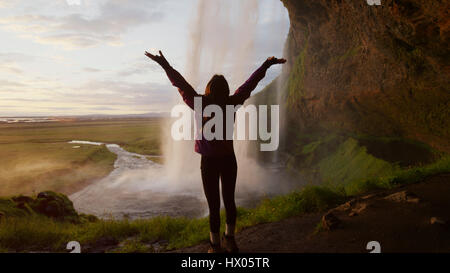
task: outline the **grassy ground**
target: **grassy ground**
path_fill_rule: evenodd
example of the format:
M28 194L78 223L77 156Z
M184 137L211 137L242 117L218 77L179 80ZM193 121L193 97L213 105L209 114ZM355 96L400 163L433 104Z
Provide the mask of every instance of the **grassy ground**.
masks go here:
M167 249L189 246L208 239L209 226L207 218L194 219L161 217L131 221L125 220L102 220L80 224L60 222L41 216L33 216L31 217L6 217L0 221L0 249L6 250L25 251L36 250L63 251L67 242L74 240L79 241L82 246L93 245L101 239L111 238L119 242L126 241L127 243L114 251L125 252L153 251L149 243L163 240L167 242ZM309 186L298 192L262 201L258 207L251 209L238 208L238 229L260 223L278 221L284 218L305 213L323 211L344 201L351 196L338 187L318 186ZM450 157L446 156L429 165L396 171L388 175L369 179L356 181L348 185L353 190L347 191L356 194L377 189L383 189L395 187L401 184L414 183L434 174L450 172ZM224 221L224 213L221 217Z
M161 119L115 119L113 120L79 121L71 121L43 123L0 124L0 175L1 179L0 196L7 196L19 194L34 194L44 190L51 190L68 194L80 189L96 179L106 176L112 169L116 156L104 146L81 145L66 143L71 140L85 140L119 144L129 151L144 154L155 155L160 153L159 147ZM75 150L73 146L81 146Z
M300 174L313 185L325 185L331 188L339 188L349 195L354 194L353 189L348 186L358 182L379 177L388 177L410 169L429 165L446 154L436 150L425 144L402 138L370 137L360 135L338 134L323 134L314 133L309 135L305 134L292 138L289 149L289 154L287 166L292 171Z
M41 189L60 191L69 191L85 180L108 173L114 160L114 156L101 146L80 145L80 149L73 149L73 145L66 142L73 139L115 143L122 145L128 150L150 155L159 153L159 120L110 120L108 121L93 121L39 124L1 125L0 136L0 174L3 178L0 196L8 196L16 194L31 194ZM347 136L329 135L322 138L305 136L296 143L298 149L293 149L295 155L290 162L294 166L300 162L305 166L318 173L322 186L308 186L301 191L270 199L263 200L258 207L251 209L238 208L238 229L261 223L278 221L284 218L310 212L323 211L340 203L354 195L378 189L384 189L403 184L416 182L434 174L450 172L450 157L435 154L430 150L430 158L436 157L441 159L429 161L435 163L411 162L411 151L417 150L421 160L425 152L416 145L407 145L403 156L401 149L392 154L384 154L383 150L392 150L405 144L399 145L398 140L386 139L369 139L359 136ZM100 241L105 238L124 243L113 251L124 252L144 252L153 251L151 244L157 241L164 241L168 249L189 246L207 240L209 229L208 218L196 219L161 217L131 221L127 220L100 220L92 222L72 223L54 220L41 215L25 215L22 210L13 207L6 197L0 200L0 251L65 251L66 242L75 240L80 242L82 246L95 246Z

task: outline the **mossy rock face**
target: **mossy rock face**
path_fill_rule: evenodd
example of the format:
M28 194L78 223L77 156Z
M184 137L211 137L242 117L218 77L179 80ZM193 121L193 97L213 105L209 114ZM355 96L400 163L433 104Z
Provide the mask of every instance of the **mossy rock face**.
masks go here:
M80 224L100 221L95 215L78 214L74 207L72 202L66 195L50 191L45 191L38 194L36 198L21 195L8 198L0 198L0 219L8 217L25 217L33 215L41 215L52 218L58 221L71 222L71 223Z
M439 151L450 153L450 110L449 73L447 67L449 57L448 42L450 38L449 32L444 30L448 21L446 1L415 0L387 1L379 8L368 5L363 1L295 0L282 0L289 13L291 25L283 56L289 61L283 66L283 76L288 78L285 88L281 89L288 101L287 113L288 127L298 126L303 133L312 129L322 128L331 132L342 132L358 135L405 138L424 143ZM406 165L415 162L406 160Z
M67 196L57 193L50 191L46 191L38 194L37 198L33 202L30 207L36 212L53 218L60 219L70 219L74 220L78 219L78 214L74 208L72 201L69 200Z

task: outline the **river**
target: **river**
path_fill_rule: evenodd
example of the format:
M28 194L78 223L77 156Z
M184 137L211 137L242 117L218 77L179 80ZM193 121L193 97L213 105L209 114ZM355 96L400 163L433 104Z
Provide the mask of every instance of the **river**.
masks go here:
M171 216L202 217L208 214L206 199L201 186L200 169L194 176L187 174L184 181L171 181L164 166L149 160L147 156L129 152L125 150L116 144L106 144L99 142L77 140L69 142L76 148L80 145L106 145L107 149L117 155L113 171L107 176L93 183L68 197L73 201L76 210L82 213L92 214L102 218L109 218L120 219L125 217L130 219L145 218L164 215ZM254 206L263 198L268 195L264 192L256 190L249 191L238 182L236 200L237 205L248 207Z
M189 191L185 189L178 190L168 187L164 175L164 170L163 166L150 160L146 156L126 151L117 144L105 144L108 150L117 155L117 158L114 164L114 170L107 176L97 181L78 192L68 196L73 202L75 207L79 212L91 214L104 218L119 218L128 217L132 219L139 218L147 218L160 215L196 217L205 215L207 211L206 203L198 190L194 191ZM104 143L74 140L69 143L83 145L102 145Z

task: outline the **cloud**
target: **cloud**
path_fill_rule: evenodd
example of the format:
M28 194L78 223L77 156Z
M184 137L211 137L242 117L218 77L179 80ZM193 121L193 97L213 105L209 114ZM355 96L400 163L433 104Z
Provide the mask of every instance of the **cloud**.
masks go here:
M4 53L0 52L0 62L5 63L5 62L10 63L22 63L26 62L35 61L39 57L32 55L14 52L6 52Z
M10 105L15 105L15 110L24 113L43 113L56 114L60 113L71 114L108 113L113 114L159 112L165 112L170 111L172 102L178 95L175 89L169 85L146 82L137 83L133 82L117 80L92 80L75 87L71 86L64 86L57 82L49 82L44 80L38 81L37 80L20 82L4 80L0 80L0 103Z
M31 39L36 42L44 44L53 44L68 49L93 47L101 44L105 44L114 46L121 45L121 39L123 35L133 28L161 20L163 18L163 14L159 9L162 0L141 0L132 2L125 0L110 0L103 4L99 4L99 12L95 15L88 15L89 9L85 11L81 10L82 13L68 14L61 16L38 14L26 14L11 16L0 18L0 23L1 27L7 30L19 33L21 37Z
M20 68L14 67L16 66L6 65L2 64L1 66L0 64L0 72L5 73L16 74L21 75L19 74L23 74L23 72Z
M133 62L129 65L117 72L117 76L122 77L126 77L135 75L150 74L151 72L160 71L159 67L151 64L153 63L149 61L147 57L143 56L143 57L138 58Z
M1 90L0 88L0 93L5 90L2 88L12 88L23 87L27 85L19 82L18 82L6 80L0 80L0 84Z
M21 68L21 64L34 61L37 59L35 56L24 54L12 52L8 53L0 53L0 72L5 73L18 75L22 75L24 72Z
M83 68L83 70L84 72L93 73L101 72L102 70L95 68L90 67L87 67Z
M68 49L86 48L95 46L104 43L111 46L116 46L121 45L120 41L120 37L112 35L102 35L80 34L72 34L68 33L66 34L61 34L42 36L38 36L34 37L34 41L44 44L50 44L62 46L63 48Z
M19 0L0 0L0 8L8 8L15 5L18 1Z
M101 105L128 105L132 106L141 105L162 104L167 104L171 101L173 96L176 92L172 86L159 84L148 82L140 83L136 83L124 81L108 80L94 80L74 89L73 94L80 94L72 98L72 100L81 103Z

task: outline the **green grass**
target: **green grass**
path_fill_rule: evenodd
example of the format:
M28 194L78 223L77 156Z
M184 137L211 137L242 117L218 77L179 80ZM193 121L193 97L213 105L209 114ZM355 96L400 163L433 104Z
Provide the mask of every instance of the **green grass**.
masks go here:
M24 143L2 144L0 154L0 173L1 179L0 196L5 196L21 194L35 194L43 190L51 190L65 193L69 193L96 179L106 176L112 170L116 155L108 151L105 146L80 145L80 149L73 149L74 144L62 143Z
M383 176L390 175L399 170L399 167L383 160L375 157L368 153L366 148L359 145L355 139L349 138L339 146L337 150L332 154L319 162L318 166L323 182L332 186L345 185L353 181L357 180L370 178L378 176Z
M66 142L72 140L86 140L98 142L113 143L118 144L130 151L148 155L160 155L160 138L162 119L158 118L149 118L147 119L120 119L98 120L81 120L35 124L30 123L8 124L0 124L0 144L25 143L51 143Z
M168 241L170 248L182 247L192 245L208 239L209 233L209 224L207 218L195 219L163 217L130 221L126 220L103 220L80 224L74 224L56 221L42 216L33 215L26 217L7 217L0 222L0 247L7 249L24 250L42 250L63 251L66 243L73 240L79 241L83 245L95 244L96 241L102 238L113 238L122 241L132 237L139 242L152 242L163 239ZM295 192L285 196L265 200L255 209L238 208L238 229L260 223L277 221L293 215L325 209L342 201L341 196L325 188L315 187L309 187L300 192ZM140 245L133 241L131 246L124 247L121 251L135 251ZM222 211L222 230L225 216Z
M16 217L21 216L25 216L27 215L26 211L23 210L16 207L14 202L11 199L7 198L0 198L0 215L7 215Z
M307 56L308 48L308 40L306 40L302 50L296 59L289 76L287 87L287 103L289 107L296 107L301 100L301 99L305 94L304 86L305 70L306 69L305 60Z
M109 252L114 253L150 253L155 252L155 250L151 245L147 245L145 244L141 241L135 238L130 238L132 239L125 240L120 247L116 248Z
M81 189L93 181L109 174L113 168L116 155L112 153L104 146L69 144L70 140L84 140L108 143L117 143L130 152L151 155L160 155L160 145L161 119L113 119L109 120L66 121L34 124L30 123L8 124L0 124L0 175L1 181L0 196L7 196L21 194L32 195L44 190L51 190L68 194ZM75 150L73 146L81 146Z
M289 151L290 155L287 166L294 173L300 173L310 183L316 185L324 185L335 188L358 181L370 179L377 177L385 177L414 167L427 166L445 154L423 143L408 139L389 137L372 137L360 135L336 134L323 134L317 133L300 135L293 139Z
M0 221L0 250L6 251L11 250L26 251L37 250L64 251L66 243L73 240L79 241L83 245L95 245L96 241L103 238L113 238L119 241L125 241L123 245L114 251L123 252L149 252L153 251L147 244L160 240L168 240L168 248L178 248L197 244L208 239L209 231L208 218L197 219L162 217L156 217L151 219L129 220L102 220L77 224L53 220L44 216L32 215L25 217L3 217ZM363 193L371 190L392 188L402 184L414 183L434 174L450 173L450 156L446 156L431 164L395 171L388 175L358 180L345 185L333 186L309 186L300 191L277 197L263 200L258 207L252 209L238 208L237 228L240 229L261 223L274 222L289 217L306 213L324 211L345 201L353 195ZM224 212L221 212L223 230L225 217ZM4 202L0 198L0 205Z
M355 180L348 184L337 187L335 191L343 192L347 195L354 195L363 193L369 191L380 189L387 189L395 187L399 185L403 185L418 182L430 176L437 174L450 172L450 156L446 155L435 162L428 165L414 167L406 169L398 169L389 174L377 176L372 178Z

